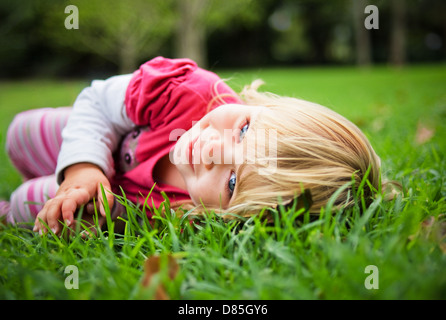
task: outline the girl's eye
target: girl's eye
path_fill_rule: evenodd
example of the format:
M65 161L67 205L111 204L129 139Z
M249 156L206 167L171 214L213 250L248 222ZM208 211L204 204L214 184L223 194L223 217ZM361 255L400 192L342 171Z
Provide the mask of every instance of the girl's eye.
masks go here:
M236 182L236 174L233 172L232 172L228 181L228 187L230 195L232 196L233 193L235 188Z
M240 130L240 134L239 141L242 141L247 132L249 127L249 123L246 123Z

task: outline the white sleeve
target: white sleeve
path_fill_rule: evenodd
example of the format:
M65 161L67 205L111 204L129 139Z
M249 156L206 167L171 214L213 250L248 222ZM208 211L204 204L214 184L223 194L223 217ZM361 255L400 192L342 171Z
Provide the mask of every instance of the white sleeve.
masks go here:
M57 163L56 174L57 180L60 185L64 178L63 174L64 169L71 165L82 162L87 162L92 163L100 167L108 178L112 177L115 172L114 168L113 153L116 149L122 136L126 133L132 130L135 125L127 116L124 102L126 89L132 76L132 74L118 76L112 77L106 80L97 80L93 81L90 87L84 89L77 98L73 105L72 113L71 113L66 126L62 132L62 136L63 140Z

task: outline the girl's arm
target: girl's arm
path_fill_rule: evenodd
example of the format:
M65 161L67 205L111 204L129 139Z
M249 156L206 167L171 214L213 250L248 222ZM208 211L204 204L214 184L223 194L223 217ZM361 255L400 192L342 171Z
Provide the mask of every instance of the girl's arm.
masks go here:
M74 103L72 112L67 124L62 133L63 140L56 170L57 179L60 186L54 198L46 202L43 209L37 214L34 231L41 231L45 229L40 220L46 223L53 232L58 233L62 230L59 221L64 220L68 227L73 221L76 210L82 205L86 205L95 197L99 203L101 215L105 217L105 212L102 207L102 199L101 184L106 191L111 189L109 180L114 174L114 163L112 154L117 147L121 137L133 128L134 124L127 116L124 103L125 94L131 75L115 76L105 81L93 81L92 86L83 90ZM113 203L113 198L111 194L106 192L107 199L111 209Z
M64 170L68 167L77 163L86 162L94 164L101 168L105 175L109 178L114 175L114 163L112 154L116 149L122 136L133 129L134 123L128 118L124 104L125 92L132 75L127 75L117 76L104 80L99 80L93 81L91 86L83 90L74 103L72 112L67 124L62 133L63 142L61 148L58 159L56 171L57 180L60 184L64 178Z

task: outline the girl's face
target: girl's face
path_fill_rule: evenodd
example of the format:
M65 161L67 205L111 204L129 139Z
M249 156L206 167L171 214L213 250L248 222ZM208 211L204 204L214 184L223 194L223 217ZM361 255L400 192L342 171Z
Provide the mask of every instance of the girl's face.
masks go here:
M250 106L235 104L227 104L214 109L193 125L193 127L182 135L177 142L170 157L171 162L176 166L183 178L188 192L195 205L202 203L206 206L227 208L235 194L238 168L243 162L246 156L246 144L255 142L255 134L249 128L259 114L267 109L266 107Z

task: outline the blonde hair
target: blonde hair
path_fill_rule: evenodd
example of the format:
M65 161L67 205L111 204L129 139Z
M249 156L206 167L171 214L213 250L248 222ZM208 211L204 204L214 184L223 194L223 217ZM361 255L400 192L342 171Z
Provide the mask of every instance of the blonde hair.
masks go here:
M212 208L216 213L231 214L246 217L257 214L265 207L272 208L276 207L280 198L284 202L289 202L302 194L303 190L310 190L312 203L309 213L318 214L333 194L343 186L353 181L355 182L343 189L338 196L335 205L345 207L351 206L353 201L351 196L352 188L357 188L367 173L367 178L372 188L366 183L365 198L371 198L374 189L379 189L380 173L380 160L366 137L357 126L337 113L318 104L295 98L279 96L271 93L259 92L258 87L264 82L257 80L245 88L240 95L247 105L262 106L268 107L272 112L261 112L250 130L264 129L267 135L273 131L277 138L275 145L269 144L269 139L257 141L255 146L247 146L256 150L247 151L248 157L237 173L237 182L231 206L227 209ZM258 150L270 150L274 158L267 154L259 154Z

